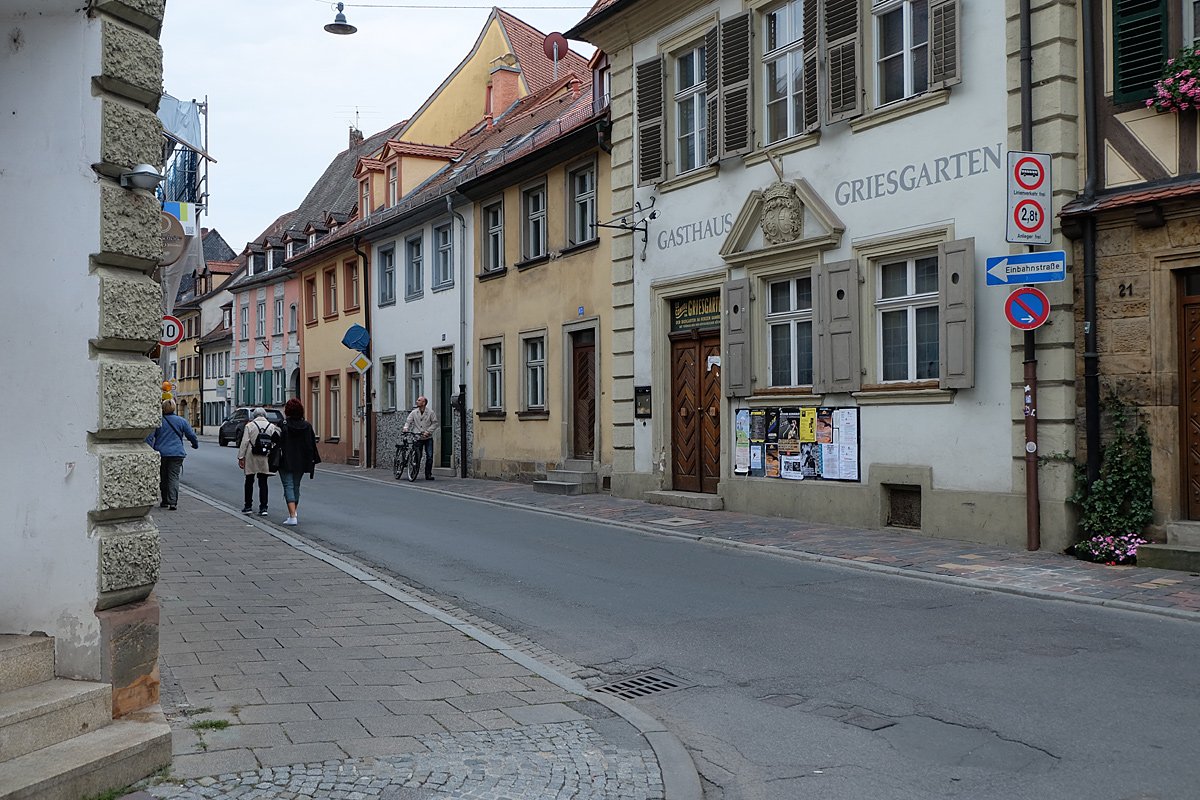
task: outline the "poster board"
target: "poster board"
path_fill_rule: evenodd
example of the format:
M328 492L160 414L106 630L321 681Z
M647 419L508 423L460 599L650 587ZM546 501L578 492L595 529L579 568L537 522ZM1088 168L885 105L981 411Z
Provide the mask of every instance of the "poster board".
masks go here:
M738 411L735 431L736 475L801 481L806 480L861 482L861 444L859 407L823 407L817 408L765 407Z

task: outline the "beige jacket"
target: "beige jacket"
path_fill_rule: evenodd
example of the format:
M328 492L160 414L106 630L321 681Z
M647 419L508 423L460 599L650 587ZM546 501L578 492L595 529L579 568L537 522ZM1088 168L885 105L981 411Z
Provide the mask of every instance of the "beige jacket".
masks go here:
M250 475L261 473L266 474L273 474L269 467L267 455L256 455L251 452L252 446L260 431L277 438L280 432L278 427L264 418L255 418L245 424L238 448L238 458L245 460L244 470L245 474Z
M405 427L419 436L426 437L434 435L439 428L437 416L427 405L423 414L418 408L413 408L406 420Z

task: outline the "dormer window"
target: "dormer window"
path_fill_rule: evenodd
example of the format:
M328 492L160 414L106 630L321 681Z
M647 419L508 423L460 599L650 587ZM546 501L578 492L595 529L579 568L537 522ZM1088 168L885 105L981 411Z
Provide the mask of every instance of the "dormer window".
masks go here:
M295 240L289 240L286 244L285 254L286 252L286 258L290 258L294 256L295 252Z
M308 234L308 246L310 247L315 245L317 241L317 234L315 231Z
M388 207L393 207L397 204L399 196L398 175L398 164L393 164L388 167Z
M251 257L251 274L259 274L267 270L266 253L253 253Z
M360 199L359 203L360 213L360 218L366 219L370 214L371 208L371 201L370 182L368 178L360 183Z

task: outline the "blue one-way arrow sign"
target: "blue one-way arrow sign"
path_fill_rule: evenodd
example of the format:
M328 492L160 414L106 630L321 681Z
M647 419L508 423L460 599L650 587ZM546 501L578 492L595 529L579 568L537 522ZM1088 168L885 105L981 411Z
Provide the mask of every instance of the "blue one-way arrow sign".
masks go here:
M1060 250L1008 255L986 259L986 285L1008 285L1065 281L1066 253Z

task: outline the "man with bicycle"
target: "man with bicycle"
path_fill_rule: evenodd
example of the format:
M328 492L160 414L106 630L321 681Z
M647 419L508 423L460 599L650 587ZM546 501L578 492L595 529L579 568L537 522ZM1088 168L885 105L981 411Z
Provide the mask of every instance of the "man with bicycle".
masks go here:
M426 396L419 396L416 402L416 406L409 414L402 430L406 432L411 430L418 438L418 442L424 451L425 475L425 480L434 480L432 473L433 441L433 434L438 428L438 420L436 414L431 410L427 409L427 400Z

